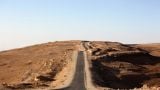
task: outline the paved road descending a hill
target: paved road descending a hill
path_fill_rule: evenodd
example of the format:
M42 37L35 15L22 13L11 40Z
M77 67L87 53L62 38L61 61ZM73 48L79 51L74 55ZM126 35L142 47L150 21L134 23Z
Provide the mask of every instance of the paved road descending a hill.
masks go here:
M84 62L84 52L82 51L81 50L78 54L77 63L75 75L73 80L70 86L70 87L63 89L64 90L86 90L85 86L84 73L84 65L85 67Z

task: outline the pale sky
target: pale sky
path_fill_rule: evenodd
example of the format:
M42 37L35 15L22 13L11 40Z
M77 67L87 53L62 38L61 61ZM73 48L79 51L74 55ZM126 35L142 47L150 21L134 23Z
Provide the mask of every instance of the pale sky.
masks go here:
M125 43L160 43L160 0L0 0L0 50L4 50L14 48L35 44L40 43L63 40L96 40L111 41L115 41Z

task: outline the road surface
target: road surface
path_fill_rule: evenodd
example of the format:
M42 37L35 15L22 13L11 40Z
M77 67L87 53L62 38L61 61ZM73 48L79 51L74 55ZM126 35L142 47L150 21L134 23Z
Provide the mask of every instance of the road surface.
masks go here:
M84 52L83 51L79 51L78 54L77 63L75 75L73 80L70 86L66 88L60 90L86 90L85 86L84 73L85 75L84 65L85 67L84 62Z

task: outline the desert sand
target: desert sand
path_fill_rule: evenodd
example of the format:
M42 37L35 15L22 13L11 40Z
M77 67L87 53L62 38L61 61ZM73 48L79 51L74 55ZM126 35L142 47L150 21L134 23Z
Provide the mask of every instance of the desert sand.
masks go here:
M64 71L64 67L68 66L68 64L70 64L72 58L73 51L77 50L79 41L65 41L57 42L59 41L55 42L51 42L22 48L12 50L4 51L0 52L0 82L1 86L10 88L14 89L18 88L16 89L22 88L20 89L26 88L45 87L49 86L52 82L61 82L56 80L63 79L66 77L68 77L64 74L68 72L63 72L62 75L57 78L57 76L55 76L63 70Z

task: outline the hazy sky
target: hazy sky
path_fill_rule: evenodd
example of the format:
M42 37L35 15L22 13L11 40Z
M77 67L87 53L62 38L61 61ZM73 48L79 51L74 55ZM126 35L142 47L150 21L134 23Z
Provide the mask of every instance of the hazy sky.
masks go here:
M73 40L77 39L84 40L100 40L115 41L119 41L125 43L143 43L160 42L160 0L0 0L0 50L8 49L10 48L19 47L32 44L45 42L59 40Z

